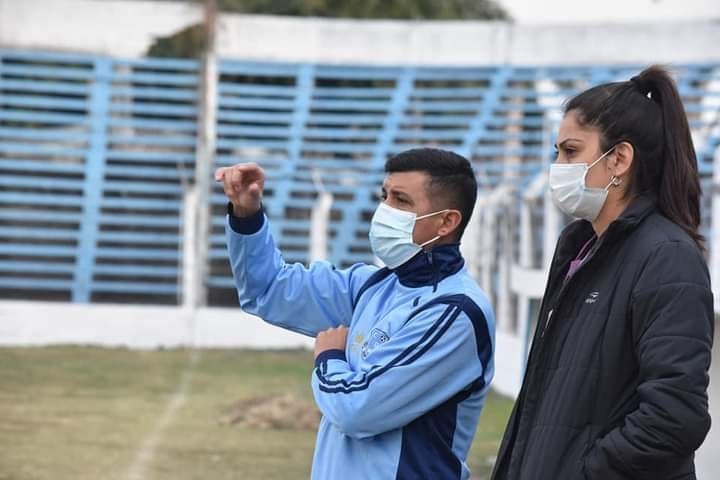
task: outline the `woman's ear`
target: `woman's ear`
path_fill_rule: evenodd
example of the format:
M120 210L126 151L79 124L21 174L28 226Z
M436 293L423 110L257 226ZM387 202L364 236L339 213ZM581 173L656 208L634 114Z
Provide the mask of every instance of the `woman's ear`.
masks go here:
M631 166L634 159L634 147L628 142L620 142L615 147L615 155L611 157L611 161L608 166L612 175L613 175L624 180L630 171Z

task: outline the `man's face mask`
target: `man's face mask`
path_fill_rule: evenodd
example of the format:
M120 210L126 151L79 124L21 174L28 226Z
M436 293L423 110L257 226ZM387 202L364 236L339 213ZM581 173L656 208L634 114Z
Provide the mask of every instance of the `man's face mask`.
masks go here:
M392 207L382 202L378 207L372 219L369 236L370 241L373 252L388 268L393 269L399 267L420 252L422 248L441 237L437 236L420 245L414 243L412 235L416 221L446 212L447 209L435 212L418 217L415 213L401 210Z
M610 186L619 185L619 180L615 176L605 188L590 188L586 186L586 179L588 172L592 168L610 153L616 147L613 147L589 165L584 163L570 164L561 164L553 163L550 168L549 186L552 199L557 208L566 214L577 218L581 218L591 222L596 219L606 200Z

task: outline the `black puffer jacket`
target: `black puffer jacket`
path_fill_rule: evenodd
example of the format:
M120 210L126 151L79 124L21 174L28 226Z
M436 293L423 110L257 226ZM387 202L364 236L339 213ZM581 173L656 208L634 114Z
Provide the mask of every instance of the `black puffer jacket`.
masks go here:
M523 384L500 449L492 479L497 480L634 479L694 479L694 451L701 445L710 427L707 392L714 323L712 295L706 261L690 236L658 212L653 199L639 196L594 244L584 264L567 283L563 282L570 263L594 233L589 222L577 221L566 228L558 241Z

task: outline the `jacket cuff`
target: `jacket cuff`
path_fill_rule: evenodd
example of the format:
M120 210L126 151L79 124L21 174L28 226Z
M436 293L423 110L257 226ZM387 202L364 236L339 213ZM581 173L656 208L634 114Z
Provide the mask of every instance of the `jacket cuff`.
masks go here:
M246 217L238 217L233 214L233 206L231 202L228 202L227 207L227 211L230 227L235 233L245 235L250 235L258 232L262 227L265 221L264 210L262 207L255 213Z
M316 369L321 364L326 361L333 359L337 359L339 360L346 361L346 356L344 351L339 349L331 349L322 352L316 357L315 362Z

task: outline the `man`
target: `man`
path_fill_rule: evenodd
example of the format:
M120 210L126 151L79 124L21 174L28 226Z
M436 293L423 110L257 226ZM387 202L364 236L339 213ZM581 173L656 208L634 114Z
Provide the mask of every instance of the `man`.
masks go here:
M265 176L261 168L251 163L218 169L216 175L230 201L226 230L230 259L242 309L280 327L316 337L312 392L323 416L319 429L312 470L312 479L434 479L467 479L471 475L465 461L493 373L494 317L487 298L469 275L459 251L459 241L471 215L478 188L469 161L455 153L434 149L419 149L402 152L387 161L382 201L371 222L370 239L374 254L387 265L384 269L360 263L341 271L326 262L314 262L308 270L301 265L286 265L275 246L261 204Z

